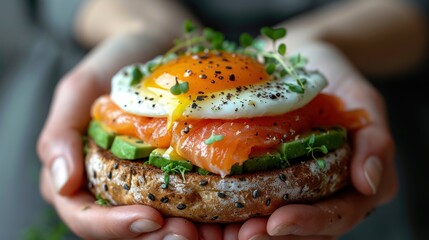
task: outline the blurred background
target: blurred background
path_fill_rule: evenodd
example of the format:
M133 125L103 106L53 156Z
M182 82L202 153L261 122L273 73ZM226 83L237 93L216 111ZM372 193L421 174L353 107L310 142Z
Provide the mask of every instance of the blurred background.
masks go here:
M40 165L35 150L36 141L48 112L52 93L57 81L84 56L86 51L73 40L70 32L74 10L78 8L79 1L68 1L0 0L0 227L1 239L76 239L58 219L53 209L43 201L39 194L38 177ZM370 79L386 98L391 126L397 146L396 163L399 171L400 185L400 192L393 201L377 209L361 224L343 238L347 240L356 239L427 239L425 229L429 222L428 215L429 192L427 191L429 160L426 152L429 148L429 101L426 81L429 77L428 65L426 61L408 73L385 79ZM238 35L237 30L253 32L262 26L274 24L284 19L316 7L328 1L291 1L293 7L283 11L276 9L266 9L275 13L263 16L264 21L235 21L234 25L226 24L230 19L219 21L213 16L206 17L202 22L212 27L226 32L230 39L235 40ZM193 1L184 1L192 10L201 7ZM306 2L313 2L311 8Z

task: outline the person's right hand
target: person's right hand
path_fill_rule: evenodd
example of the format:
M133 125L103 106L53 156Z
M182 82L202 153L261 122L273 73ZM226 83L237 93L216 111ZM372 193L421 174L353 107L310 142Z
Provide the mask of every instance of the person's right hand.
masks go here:
M82 139L82 135L85 134L90 117L90 106L98 96L109 92L110 80L111 76L123 66L139 61L145 61L144 56L149 57L156 54L156 49L150 48L151 39L138 34L129 34L115 37L104 42L91 53L74 69L61 80L56 88L50 112L38 142L38 153L42 163L40 186L43 197L54 206L60 217L75 234L84 239L123 239L127 238L142 239L197 239L199 235L207 239L220 239L222 234L219 226L203 224L199 226L198 230L192 222L179 218L168 218L164 219L158 211L148 206L140 205L109 207L101 207L94 203L94 196L84 189L85 178Z

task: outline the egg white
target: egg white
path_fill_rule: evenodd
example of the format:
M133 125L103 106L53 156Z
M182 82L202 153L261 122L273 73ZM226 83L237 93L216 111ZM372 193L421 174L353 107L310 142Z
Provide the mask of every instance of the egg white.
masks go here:
M272 116L286 113L302 107L311 101L321 90L327 86L327 81L319 72L315 71L311 72L302 70L298 70L298 75L307 80L305 86L303 94L292 92L286 84L296 84L296 80L289 76L266 82L262 84L245 86L228 90L210 93L199 94L200 97L184 109L183 113L183 117L202 119L226 119L249 118L263 116ZM113 77L112 82L111 98L120 108L129 113L150 117L166 117L176 108L179 98L173 95L168 91L139 90L139 85L134 86L130 86L132 78L131 72L136 65L145 75L149 74L146 64L136 64L125 67L121 70Z

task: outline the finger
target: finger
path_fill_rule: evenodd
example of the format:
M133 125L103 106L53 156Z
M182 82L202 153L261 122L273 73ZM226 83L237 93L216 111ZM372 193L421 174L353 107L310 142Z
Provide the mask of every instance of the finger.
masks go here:
M355 190L350 189L324 201L312 205L298 204L287 205L276 210L270 217L267 224L267 232L273 236L294 235L305 236L314 235L337 236L341 235L347 232L354 226L365 218L377 205L378 201L378 196L366 196L356 192Z
M197 227L200 240L215 240L222 239L223 237L223 232L219 224L198 224Z
M375 89L375 88L361 78L354 76L353 79L346 79L344 84L338 90L338 94L345 92L342 97L346 104L348 109L363 108L368 112L370 120L370 124L360 129L353 134L353 158L351 162L351 177L353 184L358 191L367 195L374 194L378 191L382 178L391 181L390 189L391 188L390 194L385 196L386 199L390 199L396 191L396 175L392 174L392 179L387 179L384 176L388 168L390 172L393 165L393 160L395 149L394 143L388 127L385 104L380 94ZM397 171L393 169L394 173Z
M238 239L238 235L242 224L240 223L230 223L232 224L227 224L224 229L224 240L236 240Z
M95 89L99 89L89 73L85 73L75 72L73 76L66 77L56 88L55 94L49 117L39 139L37 150L43 164L49 168L55 184L55 189L61 194L70 195L80 188L84 176L82 141L81 137L85 130L89 118L90 106L99 93ZM75 95L79 92L79 98Z
M244 223L240 229L239 234L239 240L296 240L324 240L333 239L333 237L325 236L296 236L292 235L286 236L269 236L266 230L268 218L253 218L248 220Z
M42 174L42 181L48 191L46 193L53 202L57 212L61 218L66 224L75 234L84 239L113 239L117 238L122 239L135 237L144 232L150 232L159 229L163 224L163 219L157 210L147 206L139 205L108 207L97 206L94 202L94 198L91 194L84 192L80 192L71 196L64 197L56 194L48 168L44 168Z
M241 227L238 234L238 239L242 240L245 239L266 239L270 239L268 235L267 236L267 231L266 229L268 218L252 218L244 222L244 223Z
M387 186L390 190L386 192L385 199L389 199L397 192L397 182L396 171L394 168L393 157L394 159L394 143L392 138L387 129L375 124L372 124L360 130L355 134L353 148L354 155L351 164L351 177L353 184L358 191L364 194L376 194L379 190L383 179L389 182ZM389 174L390 178L385 177Z
M156 239L177 240L198 240L198 232L194 224L188 220L181 218L166 218L163 228L151 233L144 234L138 237L141 239Z

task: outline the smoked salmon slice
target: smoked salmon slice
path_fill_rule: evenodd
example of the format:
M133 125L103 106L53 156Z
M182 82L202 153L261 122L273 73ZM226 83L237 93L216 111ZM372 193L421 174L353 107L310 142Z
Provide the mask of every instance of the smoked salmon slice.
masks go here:
M139 138L147 143L157 147L166 148L172 146L183 158L187 159L193 164L223 177L229 174L232 166L236 164L240 165L249 158L250 153L254 150L269 149L280 143L294 138L298 135L316 127L340 125L350 130L359 128L370 122L365 110L346 111L341 100L335 96L324 94L320 94L304 107L285 114L268 117L261 117L246 119L225 120L217 119L183 119L175 122L172 128L167 129L167 118L154 118L138 116L124 112L106 96L99 98L94 104L92 110L93 118L100 121L115 132L119 134L125 134ZM205 141L213 135L222 136L221 140L209 143Z

